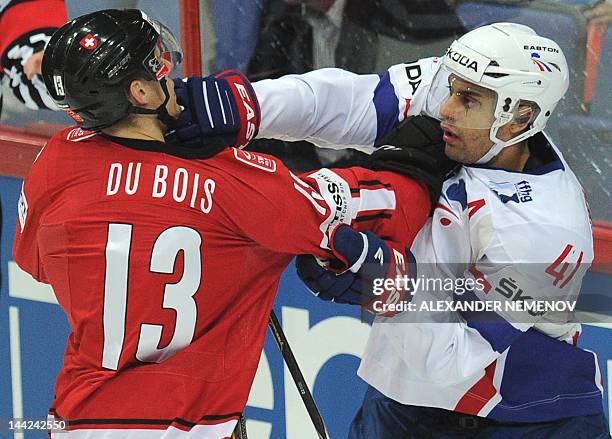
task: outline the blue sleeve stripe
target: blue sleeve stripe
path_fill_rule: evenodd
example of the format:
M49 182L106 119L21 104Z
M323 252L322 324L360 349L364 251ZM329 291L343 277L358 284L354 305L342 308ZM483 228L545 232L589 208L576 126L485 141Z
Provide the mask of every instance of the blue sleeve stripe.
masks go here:
M469 310L460 312L469 327L476 329L483 338L485 338L496 352L501 353L505 351L523 332L517 329L497 313L492 311L472 311ZM454 294L454 300L457 302L475 302L481 300L472 292L467 292L461 295Z
M399 102L394 90L393 86L390 81L390 76L388 71L381 78L374 92L373 102L375 107L377 119L377 131L375 145L379 145L379 141L391 131L398 122L399 116Z

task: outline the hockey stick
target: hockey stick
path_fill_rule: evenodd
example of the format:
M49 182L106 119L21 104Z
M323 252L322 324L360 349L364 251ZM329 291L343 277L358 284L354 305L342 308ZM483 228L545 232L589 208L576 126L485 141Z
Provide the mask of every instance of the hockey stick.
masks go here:
M286 364L289 370L298 390L310 417L317 432L319 439L328 439L327 431L324 422L312 395L307 385L299 367L278 319L273 309L269 319L269 326Z
M248 439L247 435L246 422L246 421L243 415L241 415L235 428L232 434L231 439Z

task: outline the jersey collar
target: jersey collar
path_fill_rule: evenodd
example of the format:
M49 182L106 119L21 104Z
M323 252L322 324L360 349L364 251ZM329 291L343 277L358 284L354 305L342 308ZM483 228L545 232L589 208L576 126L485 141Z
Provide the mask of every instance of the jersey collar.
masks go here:
M563 162L557 150L549 140L546 135L540 132L528 139L528 145L530 152L530 157L527 162L525 168L521 171L517 171L483 165L472 164L463 166L470 168L497 170L518 174L539 175L543 175L558 170L566 170Z

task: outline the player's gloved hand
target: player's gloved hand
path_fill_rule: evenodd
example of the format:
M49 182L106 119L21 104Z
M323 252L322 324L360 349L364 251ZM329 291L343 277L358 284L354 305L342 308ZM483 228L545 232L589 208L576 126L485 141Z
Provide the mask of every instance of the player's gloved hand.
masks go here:
M234 70L227 70L218 74L205 77L191 77L184 80L174 79L174 87L178 103L184 108L173 130L166 134L166 142L171 144L200 149L204 152L217 151L229 146L244 147L254 138L258 131L260 120L260 110L256 95L249 81L241 72Z
M378 315L391 316L397 312L388 305L411 299L410 292L394 281L399 277L408 276L408 262L406 258L407 251L394 242L383 240L372 232L357 232L344 224L333 230L330 239L333 254L342 264L341 270L330 271L331 267L324 268L313 256L299 256L296 261L298 275L315 295L324 300L361 305L365 309Z
M349 304L364 305L372 300L372 292L359 276L349 271L342 273L338 273L329 270L325 262L319 260L315 257L311 255L301 255L296 258L296 266L298 275L314 295L323 300Z
M447 157L445 153L445 144L442 139L443 133L438 120L425 116L416 116L408 118L379 142L380 147L371 156L371 163L370 168L376 170L388 170L408 176L418 180L425 184L429 192L433 205L436 206L441 192L442 184L450 172L459 165Z

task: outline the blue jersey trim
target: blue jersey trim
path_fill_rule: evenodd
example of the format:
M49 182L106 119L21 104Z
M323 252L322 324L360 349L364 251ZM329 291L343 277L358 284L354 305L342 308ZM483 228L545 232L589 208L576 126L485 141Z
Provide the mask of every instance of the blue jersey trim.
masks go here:
M487 341L496 352L501 353L505 351L517 338L523 335L523 332L515 328L502 317L493 311L472 311L468 310L459 312L465 320L468 326L478 331L481 336ZM473 292L467 292L461 295L455 294L453 299L457 302L471 302L473 303L481 301Z
M551 420L566 417L602 413L602 393L595 383L596 369L594 354L562 341L551 338L532 327L511 345L505 360L504 374L500 390L502 399L488 416L493 419L532 422Z
M377 147L381 139L385 136L395 127L399 120L399 102L394 89L390 81L390 76L387 71L381 78L374 92L373 102L375 107L377 122L377 130L375 144Z
M466 210L468 202L467 201L467 196L465 180L460 178L456 183L451 184L445 191L445 198L448 200L456 201L460 203L462 210Z

